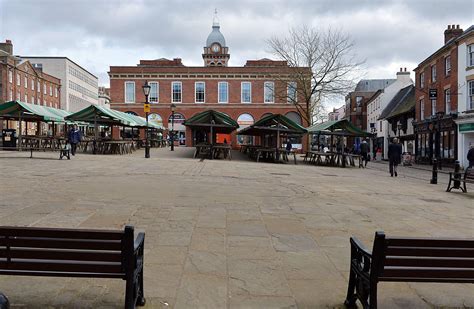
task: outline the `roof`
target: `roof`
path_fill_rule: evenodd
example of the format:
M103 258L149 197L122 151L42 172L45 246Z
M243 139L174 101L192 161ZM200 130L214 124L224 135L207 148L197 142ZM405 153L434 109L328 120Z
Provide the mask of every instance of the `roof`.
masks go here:
M399 93L404 91L406 88L405 95L400 99L399 104L384 118L388 119L410 112L414 112L416 104L415 97L415 87L412 85L409 86L401 90L400 91Z
M63 59L67 60L71 62L77 66L94 77L98 79L98 77L93 74L80 65L73 61L67 57L63 57L47 56L16 56L18 57L26 59Z
M358 82L355 91L365 92L369 92L376 91L380 89L384 89L385 88L397 80L395 79L366 79L368 80L363 79Z
M64 118L67 120L76 121L80 121L92 123L96 122L100 124L109 125L119 125L131 127L146 127L146 119L138 116L129 114L100 106L94 105L94 104ZM158 129L163 129L163 127L153 123L149 121L148 126Z
M211 127L215 127L216 131L229 132L229 133L239 128L239 124L225 113L220 112L213 110L207 110L197 114L186 120L183 124L186 126L197 128L208 129L210 130Z
M303 134L307 132L305 128L296 123L286 116L279 114L273 114L262 118L252 125L241 130L236 134L242 135L246 135L257 136L262 134L275 133L277 132L295 134Z
M226 45L225 39L223 35L220 31L220 26L215 24L212 27L212 31L208 36L207 40L206 41L206 46L209 47L214 43L218 43L223 47L227 46Z
M307 129L310 134L335 135L353 136L366 137L371 136L371 134L361 130L355 126L346 119L341 120L327 121L323 123L314 125L308 128Z
M428 62L430 62L432 58L443 52L447 49L451 47L457 42L462 39L474 32L474 25L471 25L470 27L463 32L460 36L452 38L436 51L429 56L418 65L414 70L415 71L419 68L423 66Z
M66 120L64 118L69 115L69 112L62 110L44 106L27 103L19 101L11 101L0 104L0 117L4 118L17 119L21 118L25 120L32 121L55 122L63 122Z
M404 103L404 101L408 99L410 94L413 96L413 102L414 100L414 88L416 88L412 85L410 85L406 87L401 89L392 99L383 110L378 118L379 120L387 118L387 116L391 114L400 104Z

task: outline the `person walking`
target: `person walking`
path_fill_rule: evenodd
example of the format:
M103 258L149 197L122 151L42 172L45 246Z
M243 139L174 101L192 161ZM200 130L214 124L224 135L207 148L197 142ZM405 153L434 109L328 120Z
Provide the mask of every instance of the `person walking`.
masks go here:
M360 145L360 153L362 157L364 165L364 167L366 167L369 159L368 156L369 150L369 146L366 140L363 140L361 144Z
M395 177L397 177L397 169L398 163L399 165L401 161L402 149L401 145L398 143L398 139L394 138L392 143L390 144L389 145L388 150L389 166L389 170L392 178L395 174Z
M470 148L467 154L467 159L469 163L468 169L469 168L473 168L474 166L474 144L472 144L471 143Z
M72 129L69 132L68 139L71 146L71 153L74 157L77 149L77 144L80 143L81 139L81 131L79 130L77 125L74 125Z

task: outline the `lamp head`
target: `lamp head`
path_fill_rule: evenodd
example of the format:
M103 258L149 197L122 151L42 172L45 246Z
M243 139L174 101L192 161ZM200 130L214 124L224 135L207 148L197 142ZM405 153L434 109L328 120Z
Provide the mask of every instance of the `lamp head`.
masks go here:
M142 86L143 90L145 96L148 97L151 89L151 87L148 83L148 81L145 81L145 84Z
M176 105L175 104L171 104L170 107L172 112L175 112Z

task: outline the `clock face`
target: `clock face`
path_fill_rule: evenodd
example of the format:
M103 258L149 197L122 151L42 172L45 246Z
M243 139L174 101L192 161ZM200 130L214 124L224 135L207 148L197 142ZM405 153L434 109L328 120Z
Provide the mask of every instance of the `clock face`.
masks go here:
M212 44L212 50L215 54L216 53L220 51L220 46L218 44L214 44L213 46Z

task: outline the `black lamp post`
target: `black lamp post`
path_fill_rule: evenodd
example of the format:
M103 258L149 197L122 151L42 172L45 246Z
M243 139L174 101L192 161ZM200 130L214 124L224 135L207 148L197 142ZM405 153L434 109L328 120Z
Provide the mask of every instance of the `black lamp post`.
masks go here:
M170 106L172 114L171 115L171 128L170 137L171 147L171 151L174 151L174 115L176 106L175 104L171 104L171 106Z
M151 87L146 80L145 82L146 83L142 86L144 95L145 95L145 103L147 106L145 109L146 121L145 136L146 134L145 151L145 158L150 158L150 148L148 132L148 106L149 102L148 100Z
M401 132L402 126L402 124L400 123L397 124L398 132L398 138L400 139Z

